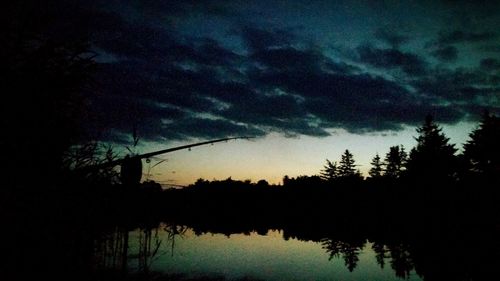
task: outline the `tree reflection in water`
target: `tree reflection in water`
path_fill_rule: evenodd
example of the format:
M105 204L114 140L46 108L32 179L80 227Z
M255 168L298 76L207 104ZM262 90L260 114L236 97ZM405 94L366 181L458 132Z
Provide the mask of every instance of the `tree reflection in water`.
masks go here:
M359 255L365 244L364 242L358 243L352 243L331 239L326 238L321 240L322 248L326 250L329 255L329 260L333 260L331 258L343 256L342 257L344 261L345 265L351 273L355 269L359 260Z
M164 230L167 234L167 238L170 243L171 247L171 256L174 256L175 240L177 236L181 238L183 237L188 229L188 227L174 224L166 224L164 228Z
M339 229L337 235L332 235L330 231L314 233L311 229L307 231L296 227L292 229L281 229L282 240L311 241L317 243L325 252L329 260L342 259L345 267L349 272L354 272L360 263L360 256L364 251L373 251L374 262L382 269L389 265L395 277L402 279L408 279L415 274L426 281L439 280L451 278L455 280L479 280L489 272L498 261L494 254L497 244L490 244L498 240L493 231L488 237L483 230L476 233L470 230L466 236L451 238L447 235L442 238L438 238L420 233L404 236L393 235L391 231L376 234L355 230L342 233ZM114 228L95 242L95 268L100 271L107 271L120 272L124 274L159 274L151 269L154 262L170 252L170 256L174 257L179 238L188 238L208 234L219 234L224 235L231 234L262 235L266 233L261 226L259 233L254 230L237 227L231 230L226 227L218 229L218 225L184 225L163 223L155 226L144 227L131 231L127 228L119 227ZM478 262L478 256L485 258ZM449 241L444 243L446 237Z
M98 271L107 271L120 272L124 274L129 273L129 262L137 258L137 267L134 271L147 274L150 272L151 265L164 254L160 250L164 237L166 243L170 244L171 254L173 256L174 252L176 237L183 237L188 228L185 226L181 226L173 224L162 224L162 229L160 226L154 227L146 227L131 231L127 228L121 227L116 227L104 234L95 240L94 254L95 266ZM135 232L138 234L136 239L131 241L131 232ZM130 252L131 245L137 245L136 252ZM165 236L160 235L160 227L166 234Z
M120 272L127 272L128 265L127 267L129 257L128 252L129 234L128 230L122 227L115 227L109 232L101 235L95 242L95 255L94 253L96 267L100 270L112 270Z
M166 254L166 251L160 251L161 245L165 243L170 250L170 254L173 258L175 251L176 239L184 237L186 233L190 228L186 226L173 224L163 224L159 226L151 228L144 228L133 230L137 235L133 235L125 228L117 227L107 234L96 240L95 254L95 258L97 269L124 273L136 273L147 274L151 273L151 265L163 255ZM383 269L385 264L385 259L390 259L390 264L397 277L406 279L414 268L413 260L409 251L404 244L385 245L378 242L373 242L372 247L378 265ZM366 239L344 240L340 240L337 238L324 238L314 242L319 243L329 256L328 259L339 258L343 259L345 267L351 272L355 270L359 261L359 256L366 245ZM197 231L193 230L196 236L210 232L204 231ZM130 261L137 259L137 267L131 266ZM130 249L132 245L137 245L136 249ZM300 241L300 236L295 238Z

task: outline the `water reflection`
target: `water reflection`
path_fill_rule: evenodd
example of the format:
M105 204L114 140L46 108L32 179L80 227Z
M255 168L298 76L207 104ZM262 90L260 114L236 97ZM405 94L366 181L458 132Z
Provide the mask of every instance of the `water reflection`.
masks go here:
M197 278L210 279L219 278L233 280L243 279L248 280L339 280L369 280L375 278L386 280L396 280L401 279L422 280L417 274L408 248L403 244L388 245L359 238L352 239L326 238L312 240L286 236L283 230L256 231L243 233L219 234L173 224L162 224L152 228L140 228L128 232L123 229L117 228L98 243L96 255L101 266L130 274L155 274L173 280L185 280L182 278ZM390 269L384 266L390 263Z
M167 239L170 243L171 247L171 255L173 258L174 254L175 244L176 237L183 238L188 229L186 226L182 226L173 224L168 225L167 223L164 228L164 230L167 234Z
M94 255L96 267L100 270L112 270L122 272L126 272L129 257L128 253L129 243L129 231L121 227L115 227L115 228L99 237L95 242L95 253Z
M331 258L343 256L342 257L344 261L345 265L351 273L355 269L359 260L359 255L361 251L365 245L365 241L359 241L349 242L331 239L322 239L321 243L323 247L329 255L329 260L333 260Z
M138 262L138 266L137 270L143 272L148 273L151 265L157 257L158 252L161 245L162 241L159 236L158 227L153 230L149 229L138 230L138 251L137 256Z

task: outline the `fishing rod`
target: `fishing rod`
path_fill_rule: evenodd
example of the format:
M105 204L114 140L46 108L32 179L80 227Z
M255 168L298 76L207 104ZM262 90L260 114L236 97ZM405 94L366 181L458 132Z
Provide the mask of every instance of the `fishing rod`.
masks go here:
M176 151L204 145L227 141L231 140L242 139L249 139L254 137L233 137L229 138L225 138L207 141L170 148L169 148L147 153L135 155L128 155L123 158L103 163L96 165L85 167L78 170L87 170L89 171L112 167L120 165L121 167L120 176L123 184L131 184L140 182L142 175L142 159L148 158L162 154L164 154Z

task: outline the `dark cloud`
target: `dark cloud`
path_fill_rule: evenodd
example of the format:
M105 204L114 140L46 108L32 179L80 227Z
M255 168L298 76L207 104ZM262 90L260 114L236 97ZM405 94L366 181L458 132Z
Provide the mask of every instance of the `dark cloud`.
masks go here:
M208 0L170 0L166 1L146 0L139 1L128 1L132 7L149 16L154 15L161 17L165 15L182 16L197 14L210 15L223 15L232 14L233 12L230 5L231 1L227 1L221 0L216 2Z
M500 53L500 45L484 45L479 48L481 51L493 53Z
M182 140L192 138L209 139L236 136L262 136L266 134L266 132L253 126L238 124L228 120L220 119L214 119L194 117L177 119L173 122L162 126L161 132L165 139L173 139Z
M167 119L178 119L183 118L186 114L180 109L173 107L164 107L160 104L155 102L142 99L128 97L121 95L115 95L107 94L103 96L100 96L93 100L92 107L92 115L96 118L86 121L95 136L102 139L125 143L129 141L129 136L134 128L136 127L142 139L147 140L163 140L169 138L162 133L163 120Z
M364 74L360 75L352 73L336 73L330 72L320 67L314 67L307 73L302 72L300 68L290 68L285 66L280 69L274 69L258 73L252 79L267 88L278 88L286 92L304 98L300 105L303 111L294 113L298 115L302 113L304 119L308 116L314 116L321 126L327 128L341 127L355 133L361 133L384 130L399 130L404 125L414 125L420 123L422 114L439 112L448 123L460 120L461 112L450 107L435 105L426 105L423 99L419 99L413 96L408 90L394 82L382 78ZM316 61L311 61L319 65L323 64L324 57L317 57Z
M170 60L174 58L181 58L193 56L193 50L187 45L178 44L172 33L163 28L153 26L146 24L139 24L130 22L116 12L96 12L93 16L93 20L91 24L94 31L91 36L93 45L114 55L119 58L150 60Z
M96 77L99 93L92 104L102 126L108 129L103 137L123 142L126 135L136 126L143 139L161 141L173 139L208 138L243 135L260 136L275 131L286 136L307 135L321 137L329 136L331 129L342 128L355 133L362 133L387 130L400 130L406 125L418 125L426 113L433 113L441 122L452 123L457 122L478 108L498 106L495 99L499 89L494 84L495 75L486 72L498 69L498 60L492 58L481 60L480 69L443 70L434 68L418 50L406 51L398 48L410 39L396 30L378 29L374 36L391 48L379 48L370 43L354 48L357 58L348 60L334 56L302 39L288 29L259 28L234 22L227 30L233 32L228 36L237 37L243 44L242 49L234 50L225 45L224 39L182 34L169 24L163 25L156 20L148 21L146 16L151 14L160 21L163 10L168 18L199 12L207 16L227 16L229 4L224 2L213 10L204 11L192 1L173 1L171 6L159 1L142 2L127 2L126 8L98 10L93 18L92 29L93 47L107 56L106 63L100 63ZM491 33L454 32L440 35L440 44L425 52L445 62L457 61L457 49L450 44L461 42L482 42L494 37ZM384 73L383 77L372 73L373 68ZM212 6L203 0L201 5Z
M497 34L490 32L468 32L460 30L456 30L451 32L440 32L436 41L438 45L446 45L460 43L472 43L488 41L496 38Z
M252 55L252 58L269 68L280 70L285 70L305 72L314 72L319 71L324 58L323 55L315 51L309 50L302 50L286 47L288 48L280 48L259 50Z
M447 46L445 47L441 47L431 53L434 57L444 62L451 62L455 61L458 57L458 50L456 47L452 46Z
M480 63L480 68L486 71L500 71L500 60L492 58L485 58L487 59L482 59Z
M294 40L295 36L286 30L266 30L258 28L245 26L241 30L241 34L244 41L248 49L252 51L262 50L267 48L287 46Z
M240 62L243 58L239 55L234 52L227 49L223 47L216 41L212 39L205 39L201 45L196 48L196 55L194 58L194 62L209 65L225 65L234 64Z
M438 71L427 77L413 81L413 85L420 93L428 98L435 103L448 104L459 107L463 107L466 105L498 106L498 99L497 101L498 87L492 84L489 76L480 71L469 69L458 69L456 70L444 70Z
M376 48L370 45L362 45L357 48L360 61L376 67L387 69L399 69L409 75L422 75L427 73L427 63L422 58L415 54L401 51L393 48L389 49L382 49Z
M380 28L375 31L375 37L383 42L387 43L389 45L394 48L399 48L400 45L409 41L409 37L401 34L396 30L384 28Z
M140 24L147 22L157 24L175 24L179 20L186 17L204 16L208 15L213 16L229 17L236 16L236 11L233 7L237 1L231 1L221 0L217 1L203 0L170 0L166 1L146 0L137 1L133 0L74 0L71 2L83 2L82 7L87 8L94 8L98 11L113 11L119 14L123 17Z

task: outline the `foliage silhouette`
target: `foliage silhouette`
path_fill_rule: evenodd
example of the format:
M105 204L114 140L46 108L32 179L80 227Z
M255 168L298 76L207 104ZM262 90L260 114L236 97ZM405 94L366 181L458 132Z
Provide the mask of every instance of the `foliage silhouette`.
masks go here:
M94 60L95 54L90 51L85 25L80 24L86 20L80 16L72 16L74 5L65 4L64 1L54 1L51 5L38 1L16 1L3 6L1 14L3 21L6 25L2 27L2 73L1 82L4 95L9 96L9 100L0 104L0 120L2 120L2 134L0 138L0 144L11 162L5 169L4 179L9 187L20 189L19 185L26 189L36 185L40 182L44 183L58 181L63 163L63 158L68 149L84 136L82 120L90 120L86 103L96 65ZM23 176L24 171L30 171L30 177Z
M339 177L352 177L356 175L358 173L355 168L356 167L354 158L353 157L352 152L351 154L347 148L343 154L342 153L341 159L339 163L338 170Z
M364 242L358 243L350 243L338 240L332 239L323 239L321 242L322 246L326 251L329 255L329 260L335 257L339 257L341 255L344 260L345 265L351 273L355 269L359 260L359 255L361 250L364 246Z
M481 174L485 176L489 176L500 173L500 150L499 146L500 142L500 118L485 112L483 115L478 128L469 134L470 140L465 143L463 156L467 166L468 171L477 174Z
M457 150L453 144L449 144L449 139L442 133L442 129L434 122L432 115L427 115L424 124L416 130L420 136L416 137L417 145L411 150L407 165L408 176L414 180L423 181L441 181L451 179L456 169L457 161L455 154Z
M321 179L325 180L326 181L333 182L338 176L338 172L337 163L335 162L331 162L330 160L326 159L326 163L324 166L323 170L321 170L320 175Z
M6 187L1 191L3 221L8 228L6 241L16 241L6 245L6 272L18 277L3 280L28 279L30 273L37 274L36 279L58 279L103 280L95 270L96 250L104 251L105 266L127 268L129 230L140 227L143 231L141 268L147 272L158 245L152 230L162 221L172 221L193 227L196 233L209 232L230 233L255 231L262 233L269 229L283 229L284 239L296 238L321 242L330 257L341 255L347 268L352 272L357 267L360 251L368 240L373 241L377 259L382 268L388 258L397 276L406 278L412 269L427 280L476 280L489 275L498 263L499 210L498 201L500 124L498 117L485 113L478 128L472 132L461 156L463 168L459 167L455 148L429 115L417 130L417 146L411 150L404 174L405 154L402 146L391 147L386 157L385 175L392 181L363 181L350 150L345 150L338 164L328 160L319 175L284 177L282 186L271 185L263 179L255 183L230 179L209 181L201 179L184 190L164 190L155 182L146 182L133 189L127 189L117 183L117 173L112 169L102 169L94 173L72 174L66 171L82 166L94 165L117 158L112 149L87 140L84 126L94 118L88 114L87 95L97 94L93 84L93 76L98 66L90 49L87 26L91 19L72 14L79 6L56 0L52 6L42 1L12 1L4 5L0 15L4 20L1 58L3 74L0 79L4 95L11 97L0 105L0 118L2 125L0 144L10 162L3 170ZM378 178L382 173L379 154L372 161L371 179ZM436 193L432 188L450 191L445 194Z
M379 178L382 176L383 170L381 159L379 155L378 156L378 152L373 159L372 158L371 165L372 167L370 168L369 173L370 178L374 179Z
M390 179L397 179L403 174L407 159L407 155L405 151L403 145L399 146L392 146L386 156L384 160L385 169L384 170L384 176Z

